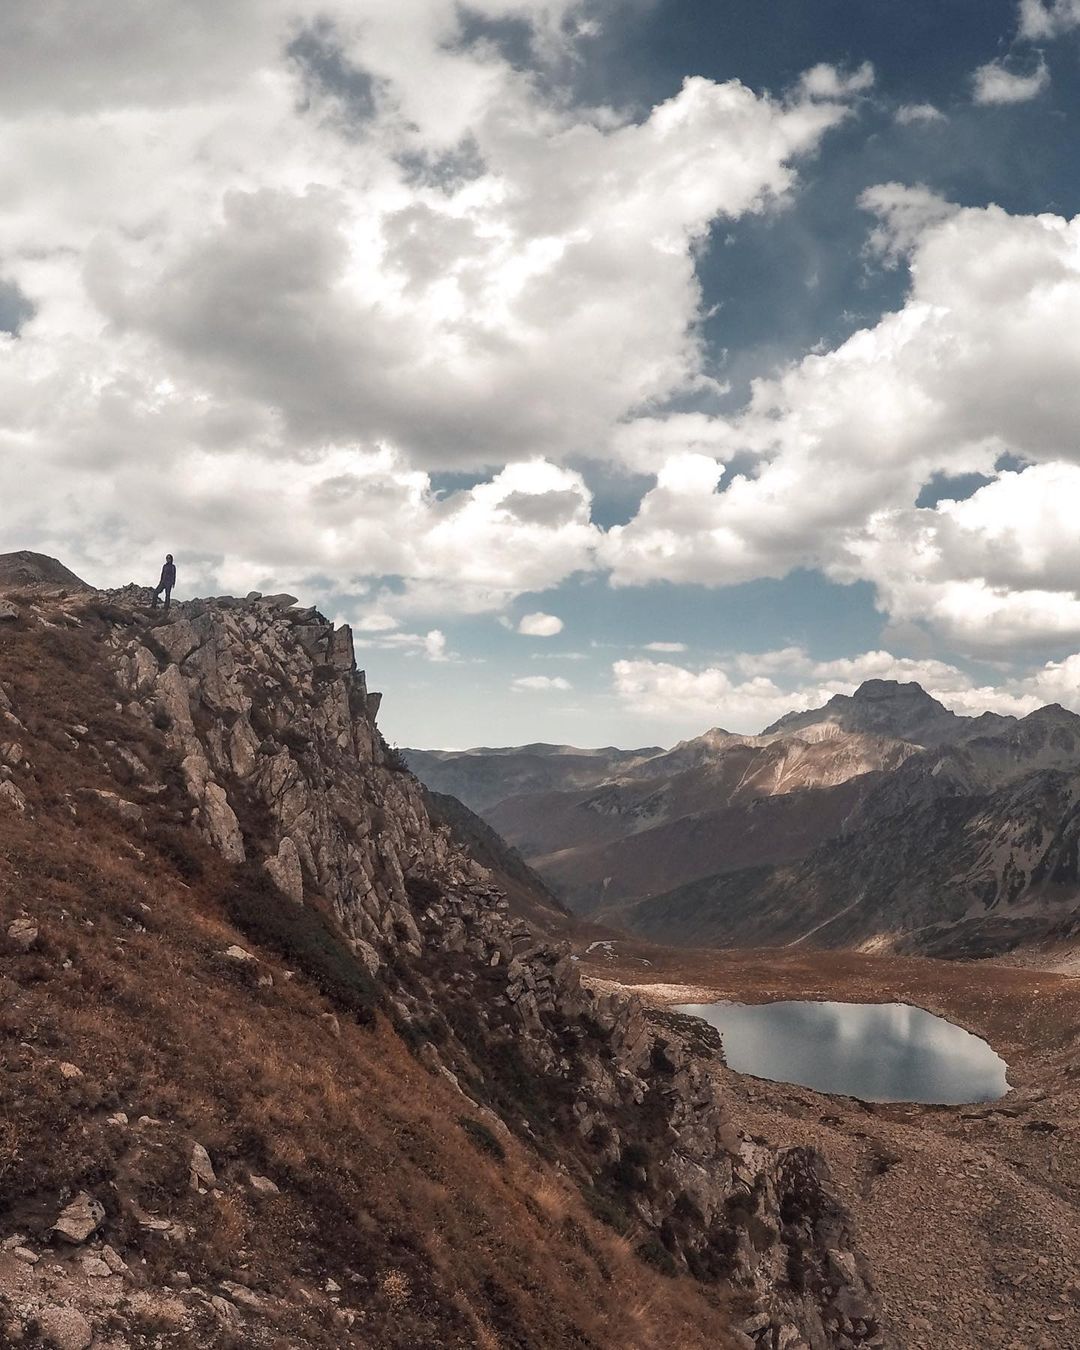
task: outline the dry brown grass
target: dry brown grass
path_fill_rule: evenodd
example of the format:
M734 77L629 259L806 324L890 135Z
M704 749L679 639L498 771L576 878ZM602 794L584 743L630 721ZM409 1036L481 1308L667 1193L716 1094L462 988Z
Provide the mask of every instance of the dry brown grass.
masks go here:
M33 771L19 776L34 816L0 816L0 1226L43 1239L62 1202L82 1187L103 1198L107 1235L151 1286L180 1264L178 1248L140 1225L138 1213L162 1214L188 1228L181 1261L198 1282L237 1279L284 1303L275 1314L276 1330L290 1346L467 1347L533 1350L723 1346L725 1317L719 1292L654 1272L591 1216L578 1193L521 1143L509 1143L501 1160L463 1139L461 1095L419 1066L384 1019L368 1030L342 1016L340 1039L326 1031L326 1000L301 978L285 981L283 964L269 951L256 952L275 983L268 989L220 956L239 937L221 903L235 873L187 832L178 835L188 853L154 843L158 828L181 832L187 805L177 787L144 802L149 836L132 839L110 814L68 804L79 787L117 788L117 780L86 744L73 751L54 732L77 721L92 728L85 742L126 742L171 783L160 733L115 714L116 693L100 676L99 630L86 628L41 635L22 627L0 639L0 676L30 728L21 738ZM195 1139L210 1150L222 1195L198 1195L188 1184L188 1159ZM7 923L25 909L40 922L39 948L25 955L5 942ZM328 1275L341 1284L340 1307L361 1317L352 1331L336 1319L322 1290ZM273 1177L281 1195L253 1195L246 1182L249 1171ZM84 1076L66 1081L56 1070L60 1060L78 1064ZM115 1110L129 1114L129 1127L107 1124ZM224 1345L226 1333L214 1331L202 1343Z

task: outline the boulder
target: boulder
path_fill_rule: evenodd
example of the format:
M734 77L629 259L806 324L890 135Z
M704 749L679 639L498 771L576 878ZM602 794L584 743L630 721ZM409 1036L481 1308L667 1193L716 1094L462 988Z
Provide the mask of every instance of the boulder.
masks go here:
M249 1183L253 1191L262 1194L280 1194L279 1188L273 1180L267 1177L249 1172Z
M5 781L0 784L0 808L5 808L23 814L27 808L26 798L20 789L13 782Z
M80 795L92 801L128 824L141 824L143 817L143 811L137 804L123 798L111 791L100 789L80 789Z
M197 1142L193 1146L190 1164L190 1181L193 1189L198 1190L204 1187L209 1188L217 1186L217 1179L208 1153L204 1146Z
M243 862L246 856L242 833L236 816L228 802L225 791L216 783L210 782L205 785L202 801L203 817L211 840L227 861L235 863Z
M257 962L257 958L253 954L236 944L233 944L225 950L223 954L225 958L243 964Z
M74 1200L64 1208L53 1227L53 1233L74 1244L85 1242L99 1227L105 1216L104 1207L86 1192L80 1192Z
M178 666L200 646L200 639L192 623L185 618L176 622L158 625L153 629L153 635L158 644L167 652L171 662Z
M19 610L14 604L0 599L0 622L17 620L19 614Z
M67 1307L53 1306L44 1309L37 1318L41 1334L46 1344L56 1350L88 1350L93 1341L93 1329L86 1317L75 1309Z
M9 940L14 946L27 953L36 942L39 934L38 926L35 920L23 917L15 920L8 926L7 935Z
M276 855L266 859L264 866L274 883L285 896L297 904L302 904L304 897L304 882L299 852L292 838L286 835L281 840Z
M102 1248L101 1258L113 1274L124 1274L129 1273L129 1267L117 1251L111 1246L107 1244Z

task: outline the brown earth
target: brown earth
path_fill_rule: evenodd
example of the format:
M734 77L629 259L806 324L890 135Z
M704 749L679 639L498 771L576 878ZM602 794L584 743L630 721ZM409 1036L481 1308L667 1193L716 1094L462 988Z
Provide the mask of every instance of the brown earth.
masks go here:
M1068 1350L1080 1344L1080 978L986 962L949 962L831 952L674 950L626 940L582 957L590 980L632 989L657 1006L725 999L750 1003L790 999L907 1002L935 1012L985 1038L1008 1063L1011 1091L997 1103L955 1107L865 1103L726 1071L727 1090L750 1131L820 1146L831 1161L843 1199L855 1216L862 1245L870 1257L892 1328L910 1350Z

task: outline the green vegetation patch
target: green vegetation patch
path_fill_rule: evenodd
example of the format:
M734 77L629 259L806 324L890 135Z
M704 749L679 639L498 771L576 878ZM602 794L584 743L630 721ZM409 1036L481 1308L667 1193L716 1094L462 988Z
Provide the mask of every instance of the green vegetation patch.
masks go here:
M505 1159L505 1150L501 1142L489 1127L483 1123L465 1115L458 1117L458 1123L466 1134L479 1150L501 1161Z
M224 897L225 908L231 920L251 941L275 952L309 979L339 1009L354 1015L364 1025L373 1025L380 998L379 987L346 946L325 915L310 907L298 905L282 897L260 866L250 862L238 868L235 882Z

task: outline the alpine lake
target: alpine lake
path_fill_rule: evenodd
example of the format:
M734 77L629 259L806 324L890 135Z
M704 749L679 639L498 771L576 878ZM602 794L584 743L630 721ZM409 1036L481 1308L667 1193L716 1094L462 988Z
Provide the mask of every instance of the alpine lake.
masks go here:
M906 1003L870 1004L803 1001L785 1001L750 1005L727 1002L679 1005L672 1010L704 1019L721 1033L726 1061L731 1069L761 1078L801 1085L820 1092L854 1097L869 1102L907 1102L948 1105L993 1101L1008 1093L1007 1065L985 1041L940 1017Z

